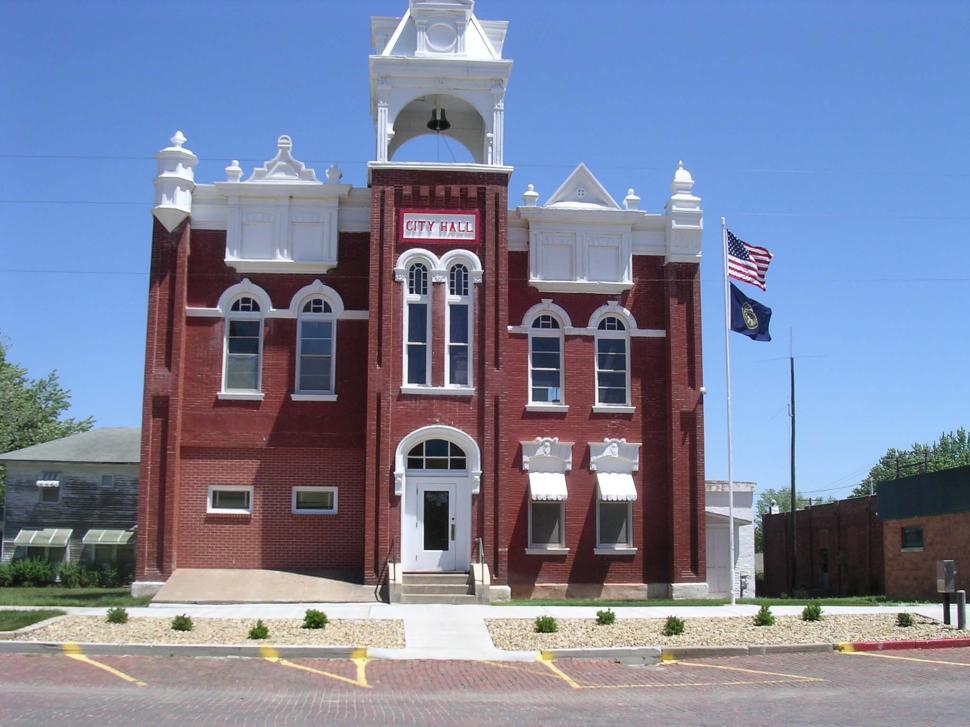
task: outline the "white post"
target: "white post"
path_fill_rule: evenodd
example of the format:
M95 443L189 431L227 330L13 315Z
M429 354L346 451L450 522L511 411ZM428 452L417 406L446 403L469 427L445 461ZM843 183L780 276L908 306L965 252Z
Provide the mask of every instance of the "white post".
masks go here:
M736 605L735 580L735 539L733 501L733 448L732 425L730 350L731 312L730 287L728 273L728 253L727 234L725 218L721 218L724 272L725 330L726 397L727 429L727 458L729 521L729 550L730 584L731 593L730 600L731 605Z

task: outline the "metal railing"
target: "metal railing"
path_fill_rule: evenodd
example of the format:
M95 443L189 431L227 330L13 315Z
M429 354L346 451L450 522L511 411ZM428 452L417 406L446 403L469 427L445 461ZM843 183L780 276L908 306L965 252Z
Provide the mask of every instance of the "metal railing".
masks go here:
M385 579L387 579L386 583L387 587L388 601L390 601L390 584L388 576L389 563L395 555L396 538L391 538L388 550L378 577L374 592L375 600L382 601L380 590L385 583Z
M475 541L478 558L478 562L480 569L480 579L483 585L485 580L484 576L485 570L485 563L486 561L484 547L484 541L482 537L477 537Z

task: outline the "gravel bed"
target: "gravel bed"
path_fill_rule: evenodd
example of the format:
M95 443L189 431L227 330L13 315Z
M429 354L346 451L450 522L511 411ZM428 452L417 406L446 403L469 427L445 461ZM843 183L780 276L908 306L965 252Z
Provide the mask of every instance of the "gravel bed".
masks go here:
M68 616L24 634L15 635L14 640L25 641L39 641L105 643L196 644L258 644L402 648L405 644L403 620L333 620L323 629L302 629L302 619L262 619L269 630L269 638L263 641L249 640L247 636L256 619L193 618L193 631L183 632L171 630L171 619L152 617L132 617L127 624L109 624L102 617L84 616Z
M534 620L518 619L498 619L485 621L496 648L513 650L653 646L742 646L772 644L800 644L954 638L967 637L968 631L961 632L930 619L913 614L913 627L902 628L896 625L896 618L894 614L841 615L825 616L818 622L804 622L797 616L777 616L774 626L755 626L751 617L710 618L685 618L684 634L671 637L662 635L665 619L617 619L613 625L598 625L594 619L557 619L558 632L549 634L534 633Z

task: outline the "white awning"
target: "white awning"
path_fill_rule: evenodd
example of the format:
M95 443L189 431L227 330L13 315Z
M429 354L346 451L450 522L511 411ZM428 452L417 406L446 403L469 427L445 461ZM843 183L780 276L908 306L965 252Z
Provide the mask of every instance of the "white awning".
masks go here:
M59 487L60 483L58 480L36 480L36 486L42 488L55 488Z
M637 500L636 488L631 474L597 472L598 495L601 501L614 502L632 502Z
M530 498L534 501L564 501L567 497L566 479L564 473L529 472Z
M83 545L123 545L128 544L134 534L131 530L97 530L91 529L85 534L82 540Z
M35 547L66 547L70 540L72 533L72 529L60 529L48 528L35 530L24 529L20 530L14 541L14 545L22 547L28 546Z

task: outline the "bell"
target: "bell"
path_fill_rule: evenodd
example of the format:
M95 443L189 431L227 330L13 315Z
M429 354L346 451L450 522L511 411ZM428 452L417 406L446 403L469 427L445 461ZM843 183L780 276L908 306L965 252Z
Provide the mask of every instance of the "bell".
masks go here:
M431 130L437 132L445 131L451 127L450 122L446 119L445 109L440 109L440 117L437 108L434 108L432 112L431 118L427 124L427 127Z

